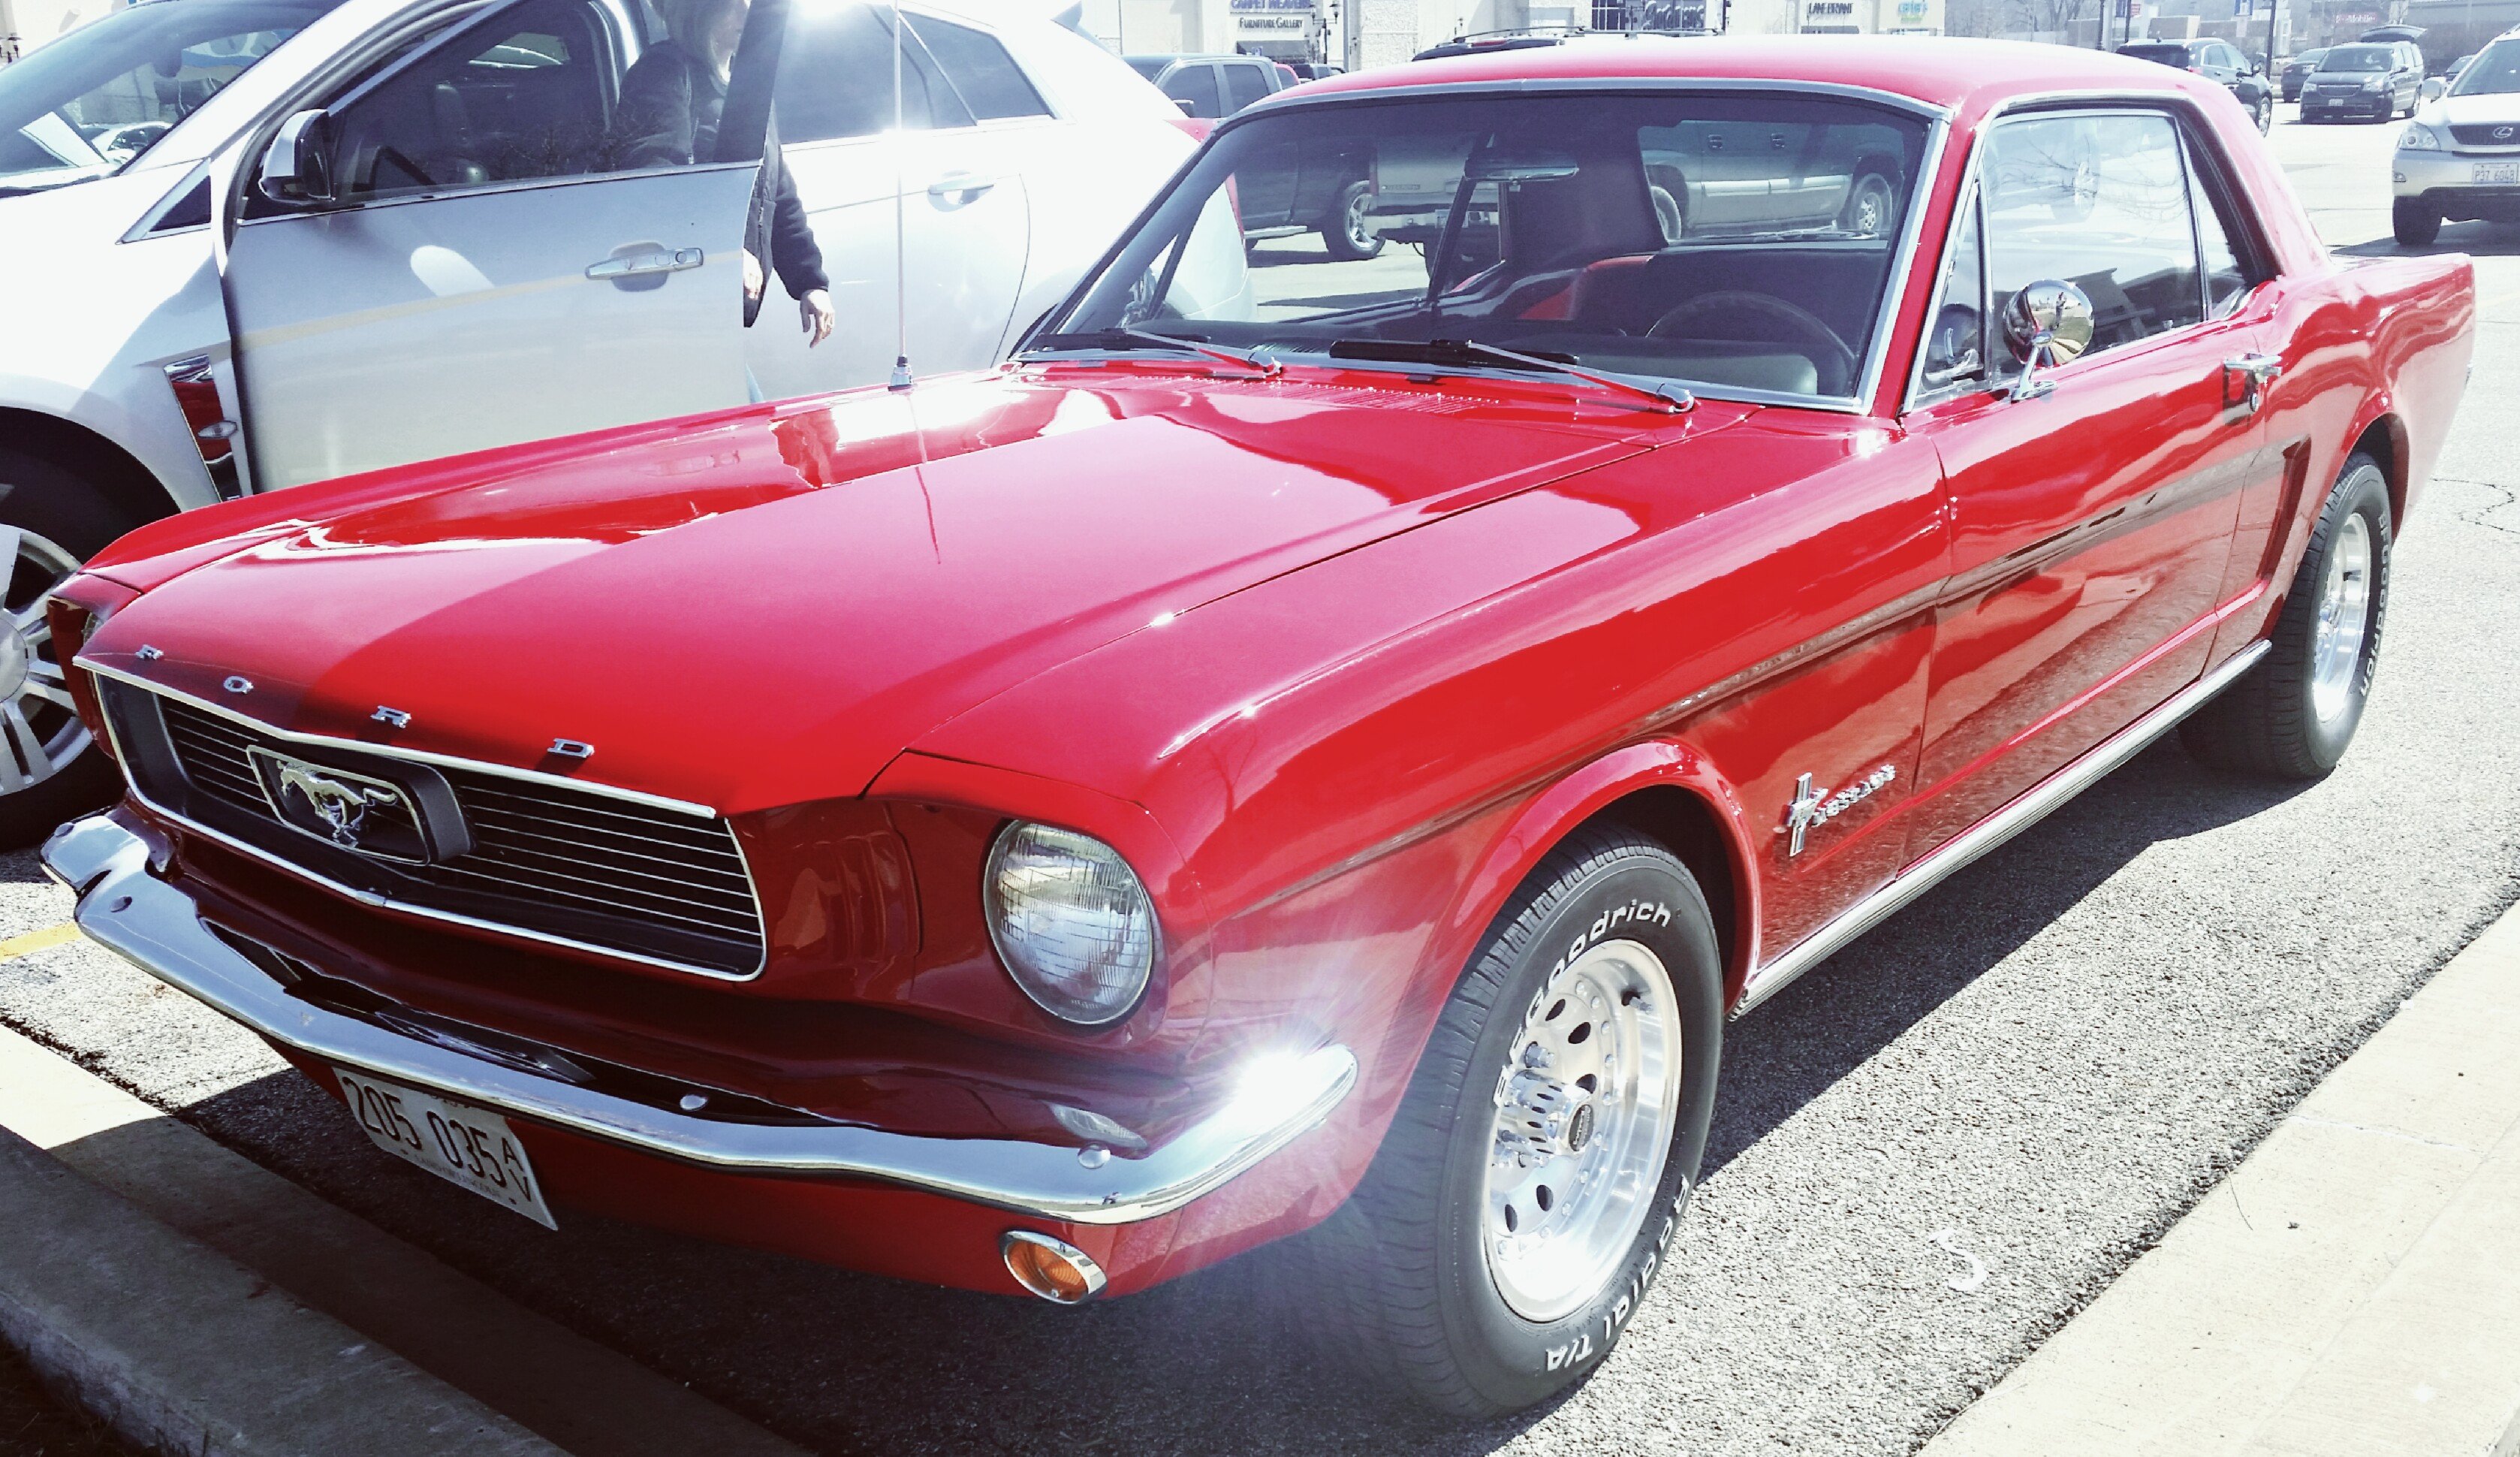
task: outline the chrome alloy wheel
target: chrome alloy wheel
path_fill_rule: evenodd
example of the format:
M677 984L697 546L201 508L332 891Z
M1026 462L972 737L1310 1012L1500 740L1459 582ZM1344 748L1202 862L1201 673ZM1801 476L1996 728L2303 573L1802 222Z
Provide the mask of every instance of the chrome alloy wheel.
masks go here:
M1638 941L1619 939L1594 945L1551 978L1531 1004L1497 1083L1494 1144L1486 1181L1481 1246L1496 1289L1514 1313L1536 1323L1561 1319L1595 1297L1621 1265L1648 1216L1674 1135L1680 1104L1683 1046L1678 1005L1665 965L1655 953Z
M37 532L0 524L0 549L12 565L0 615L0 795L15 794L55 776L90 748L90 735L76 713L45 614L46 595L82 565L76 556Z
M1348 201L1343 212L1341 225L1347 247L1357 253L1372 253L1378 240L1372 218L1374 197L1371 191L1358 190Z
M1881 237L1889 231L1895 201L1890 182L1878 173L1868 173L1858 182L1845 211L1841 230L1857 237Z
M2350 707L2369 626L2372 567L2372 537L2364 517L2359 513L2345 515L2327 554L2317 610L2312 658L2311 696L2314 710L2321 723L2332 722Z

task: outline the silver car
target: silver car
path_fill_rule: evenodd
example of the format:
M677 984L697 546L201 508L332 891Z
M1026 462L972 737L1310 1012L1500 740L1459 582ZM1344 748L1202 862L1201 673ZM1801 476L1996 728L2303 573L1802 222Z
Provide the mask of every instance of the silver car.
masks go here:
M2445 220L2520 221L2520 29L2492 41L2460 73L2445 95L2424 104L2402 133L2393 160L2393 228L2398 242L2411 247L2431 244Z

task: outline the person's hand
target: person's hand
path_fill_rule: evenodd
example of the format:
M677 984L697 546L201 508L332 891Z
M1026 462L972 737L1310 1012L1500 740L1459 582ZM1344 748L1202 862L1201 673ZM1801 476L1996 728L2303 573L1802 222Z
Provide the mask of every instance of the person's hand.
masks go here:
M742 251L744 296L747 302L758 301L762 295L765 283L763 270L759 261L747 249Z
M808 348L819 344L831 336L834 323L834 313L828 292L823 290L810 290L798 300L803 331L808 338Z

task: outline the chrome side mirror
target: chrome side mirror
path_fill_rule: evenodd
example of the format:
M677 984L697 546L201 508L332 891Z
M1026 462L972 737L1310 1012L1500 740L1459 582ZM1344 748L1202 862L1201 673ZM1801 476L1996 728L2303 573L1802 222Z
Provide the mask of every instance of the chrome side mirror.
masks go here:
M2088 296L2072 283L2050 279L2032 282L2017 292L2002 309L2002 329L2009 347L2022 368L2008 398L2016 401L2045 395L2053 388L2052 383L2037 377L2040 370L2056 368L2079 357L2090 346L2094 331L2093 307Z
M323 109L297 112L283 122L263 156L256 181L257 190L269 201L293 207L333 201L333 179L331 175L331 117Z

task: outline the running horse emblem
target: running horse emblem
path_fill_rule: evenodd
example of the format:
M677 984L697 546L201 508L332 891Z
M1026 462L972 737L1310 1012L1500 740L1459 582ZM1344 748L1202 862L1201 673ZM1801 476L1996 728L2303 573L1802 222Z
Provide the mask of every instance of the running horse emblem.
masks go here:
M387 787L351 783L326 775L304 762L284 759L276 762L280 793L299 795L330 830L332 841L345 848L357 850L370 811L403 803L401 793Z

